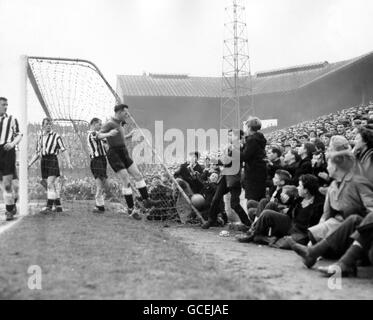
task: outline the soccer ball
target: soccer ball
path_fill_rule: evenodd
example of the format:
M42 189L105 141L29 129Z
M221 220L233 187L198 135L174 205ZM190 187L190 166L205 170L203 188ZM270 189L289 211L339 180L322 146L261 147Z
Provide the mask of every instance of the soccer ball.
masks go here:
M206 201L204 197L200 194L195 194L191 197L191 201L193 205L197 210L201 210L206 205Z

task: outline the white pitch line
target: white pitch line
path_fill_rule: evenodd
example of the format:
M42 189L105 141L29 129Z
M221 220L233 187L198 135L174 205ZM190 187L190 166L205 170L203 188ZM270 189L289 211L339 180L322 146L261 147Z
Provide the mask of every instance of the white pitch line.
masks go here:
M16 225L18 223L26 216L34 213L30 212L28 213L30 214L24 214L22 215L18 213L16 216L15 220L7 222L7 221L0 219L0 235ZM30 202L29 205L29 209L31 209L33 207L38 207L39 203L37 202ZM0 216L4 216L4 220L5 218L5 209L4 207L0 207ZM17 209L19 209L18 206Z
M22 215L18 214L17 215L15 219L16 220L10 221L6 221L1 219L0 222L1 223L0 228L0 235L8 230L14 226L22 220L26 215ZM1 215L4 215L5 217L5 210L0 210Z
M19 216L15 219L17 220L6 222L5 225L0 226L0 235L14 226L22 220L25 216Z

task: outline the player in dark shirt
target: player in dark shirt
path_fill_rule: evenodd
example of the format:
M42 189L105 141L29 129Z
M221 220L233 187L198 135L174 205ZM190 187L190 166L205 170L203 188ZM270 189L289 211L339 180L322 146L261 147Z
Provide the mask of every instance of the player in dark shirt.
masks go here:
M136 219L140 219L138 212L134 208L134 203L129 176L130 175L135 179L136 187L139 191L143 201L144 207L149 208L152 202L149 198L147 187L142 175L137 166L133 161L129 153L125 143L126 139L132 136L133 132L126 136L123 125L129 117L128 106L123 104L118 104L114 109L115 115L104 124L97 137L101 139L103 134L112 133L116 133L107 137L107 141L110 149L107 152L107 158L113 170L121 179L124 185L123 191L129 210L129 214Z

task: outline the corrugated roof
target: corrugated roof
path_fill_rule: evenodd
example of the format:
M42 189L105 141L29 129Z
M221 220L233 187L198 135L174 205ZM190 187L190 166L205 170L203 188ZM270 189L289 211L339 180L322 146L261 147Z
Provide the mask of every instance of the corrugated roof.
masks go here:
M184 74L180 75L170 75L153 74L149 75L118 75L117 80L117 90L120 95L127 96L154 96L177 97L208 97L217 98L221 97L221 92L222 78L218 77L190 77ZM316 65L299 66L284 69L258 73L259 76L253 76L252 80L253 94L260 94L291 91L303 87L328 75L338 71L368 57L373 56L373 52L350 60L333 63L324 63Z

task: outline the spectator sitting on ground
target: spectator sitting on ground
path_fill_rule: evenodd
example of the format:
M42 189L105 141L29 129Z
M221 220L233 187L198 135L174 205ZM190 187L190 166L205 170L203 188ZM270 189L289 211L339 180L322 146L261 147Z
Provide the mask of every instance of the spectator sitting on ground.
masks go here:
M269 199L263 198L258 202L254 200L249 200L247 203L248 215L252 222L258 217L259 217L263 210L267 209L271 209L277 211L281 205L285 205L285 203L282 203L281 196L282 192L282 188L290 182L292 178L288 171L282 170L277 170L274 176L273 180L273 184L274 188Z
M286 249L290 249L288 242L281 238L289 234L296 242L306 244L308 241L308 235L307 230L315 221L319 219L322 213L322 208L324 203L324 199L318 191L319 185L316 177L310 174L306 174L301 176L299 180L298 191L299 198L294 202L288 210L281 212L266 209L261 214L257 221L249 231L246 237L239 240L242 242L249 242L253 241L257 243L266 244L270 244L278 248ZM285 201L288 196L283 196Z
M365 177L354 174L355 160L354 156L350 150L344 150L329 154L328 163L328 169L329 174L334 180L328 190L322 216L319 223L309 229L309 237L312 243L316 243L325 239L339 228L343 221L351 215L357 215L364 216L369 212L373 211L373 192L372 185Z

